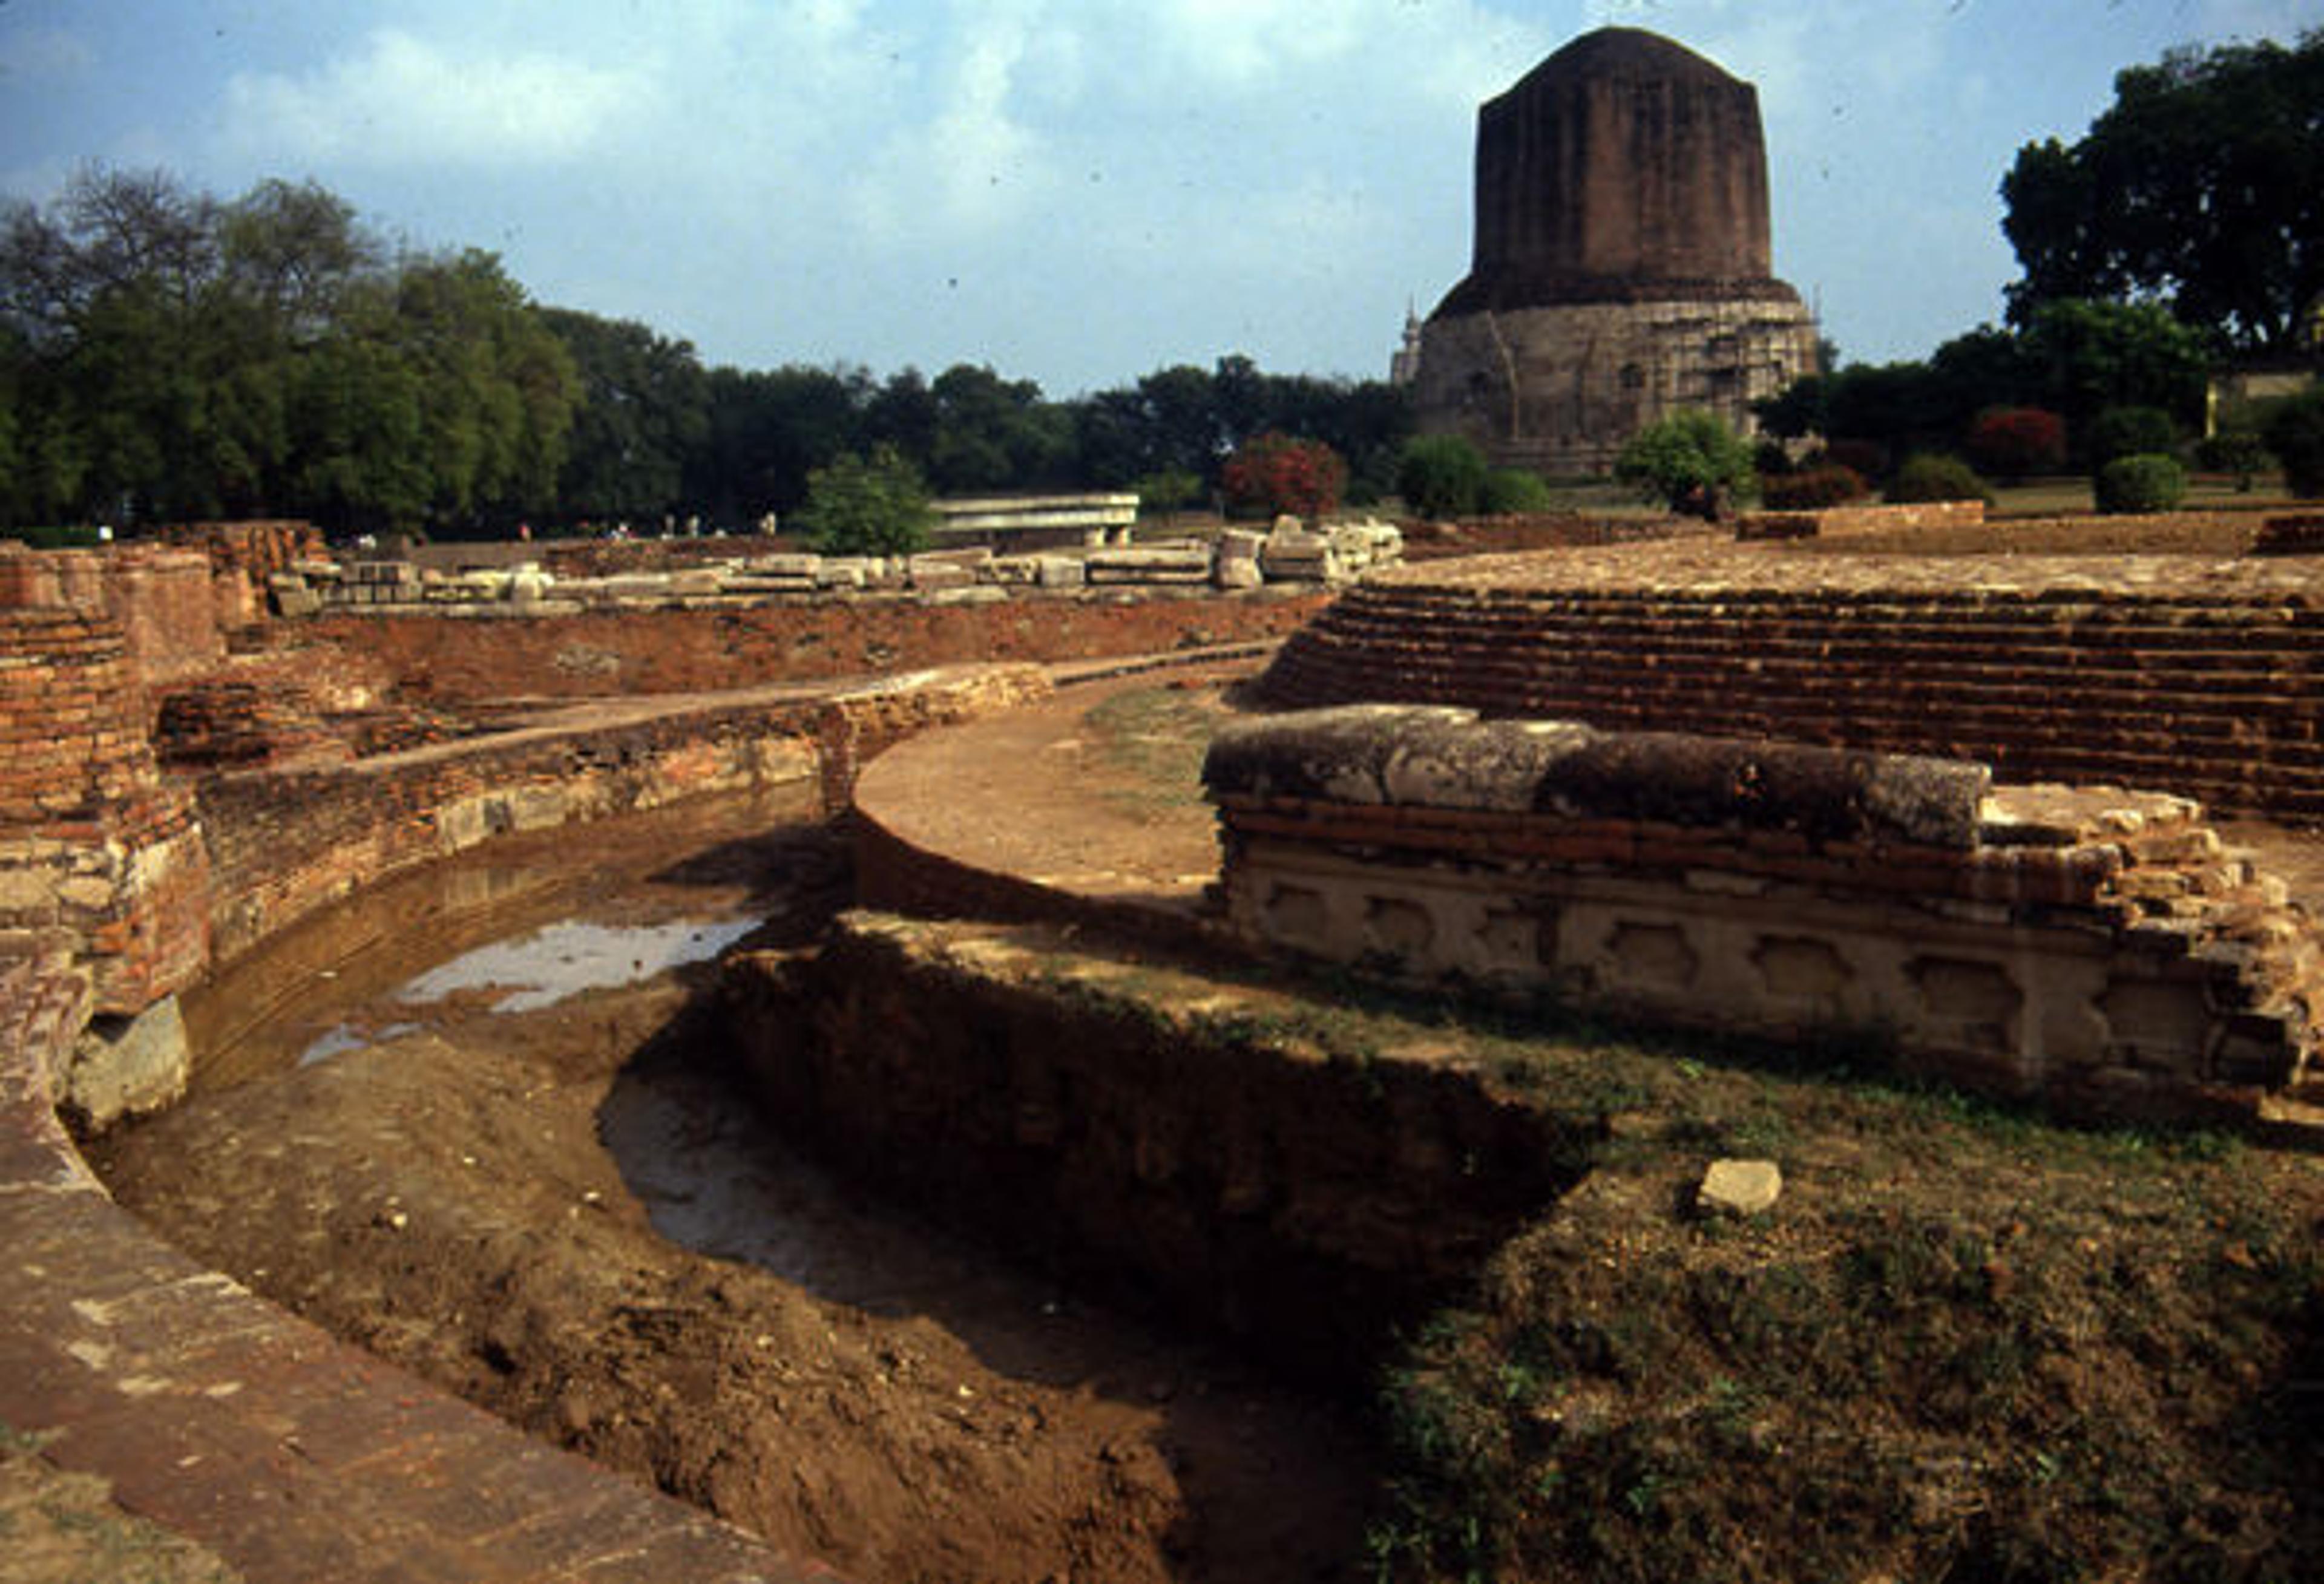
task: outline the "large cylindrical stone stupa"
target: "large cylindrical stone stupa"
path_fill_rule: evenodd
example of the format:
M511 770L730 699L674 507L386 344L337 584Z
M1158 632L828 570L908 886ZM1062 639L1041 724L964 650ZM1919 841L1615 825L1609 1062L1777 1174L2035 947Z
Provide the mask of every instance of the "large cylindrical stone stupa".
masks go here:
M1602 472L1638 428L1676 407L1705 407L1748 432L1751 402L1817 369L1816 327L1794 289L1772 276L1766 154L1755 88L1689 50L1649 32L1609 27L1574 40L1480 111L1475 176L1476 215L1471 271L1431 315L1422 331L1413 391L1423 430L1468 434L1498 462L1563 476Z

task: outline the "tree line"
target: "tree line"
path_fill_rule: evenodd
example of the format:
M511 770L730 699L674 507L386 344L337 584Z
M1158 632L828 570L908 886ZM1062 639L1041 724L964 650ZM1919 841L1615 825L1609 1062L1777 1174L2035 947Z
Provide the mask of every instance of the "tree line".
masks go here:
M1059 401L982 364L877 376L862 366L747 368L706 365L692 345L641 324L535 302L491 253L388 248L341 198L315 184L267 180L231 201L191 190L165 173L88 169L47 206L17 201L0 213L0 527L279 515L310 519L335 534L415 529L452 536L683 518L740 525L798 508L812 474L842 457L890 447L944 494L1138 487L1166 506L1211 499L1237 446L1271 429L1322 439L1349 463L1351 498L1373 498L1389 487L1412 420L1403 392L1385 383L1267 373L1240 355L1163 368L1124 386Z
M2207 408L2209 375L2224 362L2252 358L2313 369L2324 354L2324 29L2288 45L2269 41L2180 51L2117 74L2114 103L2071 144L2052 138L2024 145L2002 180L2003 226L2023 272L2007 291L2006 320L1946 341L1925 359L1827 368L1760 408L1761 421L1776 435L1854 442L1870 465L1885 469L1919 450L1959 448L1996 410L2034 410L2057 419L2067 463L2099 464L2121 414L2135 412L2151 429L2159 416L2181 438L2224 427L2220 455L2247 460L2283 423L2267 411L2213 412Z

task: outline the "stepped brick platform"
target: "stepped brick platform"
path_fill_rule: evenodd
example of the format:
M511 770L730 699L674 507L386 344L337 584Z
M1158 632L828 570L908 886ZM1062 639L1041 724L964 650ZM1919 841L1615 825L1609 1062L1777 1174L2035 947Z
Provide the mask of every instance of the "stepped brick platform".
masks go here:
M2324 593L2297 561L2177 557L1926 557L1796 554L1774 546L1730 546L1699 539L1444 562L1385 573L1347 594L1286 643L1260 685L1269 702L1298 708L1369 701L1470 706L1486 714L1563 718L1605 728L1671 730L1960 758L1988 763L2003 778L2149 787L2198 797L2216 807L2301 823L2324 813Z
M1908 1064L1980 1088L2041 1096L2095 1115L2248 1117L2301 1079L2316 1044L2324 953L2306 912L2220 841L2186 798L2098 788L1995 787L1984 765L1668 733L1609 733L1563 721L1480 721L1467 710L1360 705L1236 726L1214 740L1204 772L1224 832L1227 915L1243 939L1410 981L1557 993L1653 1019L1793 1037L1821 1028L1878 1030Z

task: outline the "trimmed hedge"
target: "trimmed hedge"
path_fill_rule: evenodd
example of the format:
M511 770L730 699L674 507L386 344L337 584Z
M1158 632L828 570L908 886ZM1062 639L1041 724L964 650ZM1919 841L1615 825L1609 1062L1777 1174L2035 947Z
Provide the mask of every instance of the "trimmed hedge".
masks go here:
M1983 480L1964 462L1956 456L1924 452L1908 457L1885 492L1885 500L1896 503L1981 501L1990 503L1993 499Z
M2104 515L2166 511L2175 509L2184 498L2187 482L2185 471L2173 456L2157 453L2146 453L2116 457L2100 468L2093 483L2097 510Z
M1776 511L1811 511L1840 505L1870 493L1866 481L1851 468L1837 464L1828 464L1797 473L1760 477L1761 502L1767 509Z

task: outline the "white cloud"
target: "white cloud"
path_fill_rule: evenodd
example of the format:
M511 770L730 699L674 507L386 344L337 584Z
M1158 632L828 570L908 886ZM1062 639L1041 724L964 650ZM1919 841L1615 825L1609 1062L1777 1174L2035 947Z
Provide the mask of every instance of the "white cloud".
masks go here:
M1040 26L1038 0L1013 7L1013 14L985 14L958 40L926 99L907 95L898 107L904 112L878 142L879 151L851 194L851 210L863 235L879 246L986 234L1023 219L1055 180L1043 137L1021 118L1019 77Z
M224 140L231 149L272 161L293 155L320 163L396 165L421 163L493 166L568 161L599 145L650 95L650 79L638 67L610 68L538 51L497 56L472 50L450 50L390 28L371 33L359 53L332 60L305 77L239 73L227 83Z

